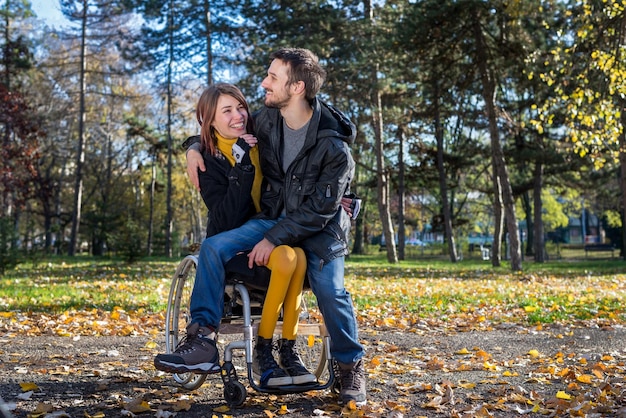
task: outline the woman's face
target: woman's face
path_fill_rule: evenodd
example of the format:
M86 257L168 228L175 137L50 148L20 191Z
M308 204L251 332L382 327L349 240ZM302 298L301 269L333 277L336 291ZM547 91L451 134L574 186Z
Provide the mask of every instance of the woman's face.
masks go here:
M236 99L230 95L222 94L218 99L216 111L214 119L211 125L220 135L226 138L236 138L246 133L246 128L247 120L249 116L244 106Z

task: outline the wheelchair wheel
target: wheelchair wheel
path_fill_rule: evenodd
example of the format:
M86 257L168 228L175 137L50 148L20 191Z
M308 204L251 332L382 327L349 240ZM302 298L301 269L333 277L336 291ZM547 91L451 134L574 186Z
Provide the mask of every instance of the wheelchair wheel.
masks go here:
M238 407L242 405L245 401L247 394L246 388L243 384L238 381L232 381L227 383L224 387L224 397L227 403L231 407Z
M174 275L170 290L166 315L166 353L170 353L174 351L178 345L186 335L186 327L191 318L189 306L196 272L197 258L195 255L189 255L181 261ZM200 387L206 379L206 374L184 373L178 373L173 375L174 380L186 389L190 390L194 390Z

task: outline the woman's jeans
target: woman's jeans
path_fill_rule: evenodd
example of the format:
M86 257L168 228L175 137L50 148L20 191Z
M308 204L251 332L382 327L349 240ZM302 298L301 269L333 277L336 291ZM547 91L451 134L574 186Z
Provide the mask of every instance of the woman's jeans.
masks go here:
M210 326L217 330L223 316L225 279L225 264L239 252L251 249L264 238L264 233L277 223L277 220L251 219L240 227L207 238L203 241L198 258L197 272L190 303L192 322L196 322L203 326ZM344 364L351 364L363 356L363 348L359 342L355 315L351 298L344 286L344 256L323 265L318 256L304 248L307 256L307 273L312 290L315 295L327 329L331 338L331 351L335 359Z

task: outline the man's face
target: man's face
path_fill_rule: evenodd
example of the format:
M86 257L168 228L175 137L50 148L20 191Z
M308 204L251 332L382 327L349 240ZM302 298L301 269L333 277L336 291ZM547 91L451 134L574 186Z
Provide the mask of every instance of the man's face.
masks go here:
M271 64L268 70L268 74L262 82L261 87L266 91L264 103L268 107L276 108L280 109L287 106L292 96L288 83L289 66L281 60L274 59Z

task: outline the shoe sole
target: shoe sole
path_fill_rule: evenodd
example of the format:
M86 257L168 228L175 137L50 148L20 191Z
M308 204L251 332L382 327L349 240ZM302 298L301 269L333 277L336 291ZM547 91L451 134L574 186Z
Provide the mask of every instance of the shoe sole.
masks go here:
M351 401L355 401L355 405L358 407L362 407L366 405L367 403L367 401L366 400L362 401L357 401L353 399L343 399L342 398L341 403L345 405L349 403Z
M256 373L253 373L253 378L258 382L261 387L277 387L291 385L293 384L293 380L290 376L275 378L270 378L264 385L260 383L261 381L261 376Z
M173 363L168 363L162 362L156 363L155 361L154 365L156 369L162 371L172 373L184 373L207 374L213 374L221 372L221 366L211 363L207 363L211 366L205 366L206 363L201 365L191 366L187 365L187 366L178 365Z
M306 374L308 375L291 376L294 385L301 385L306 384L317 383L317 379L315 375L311 374Z

